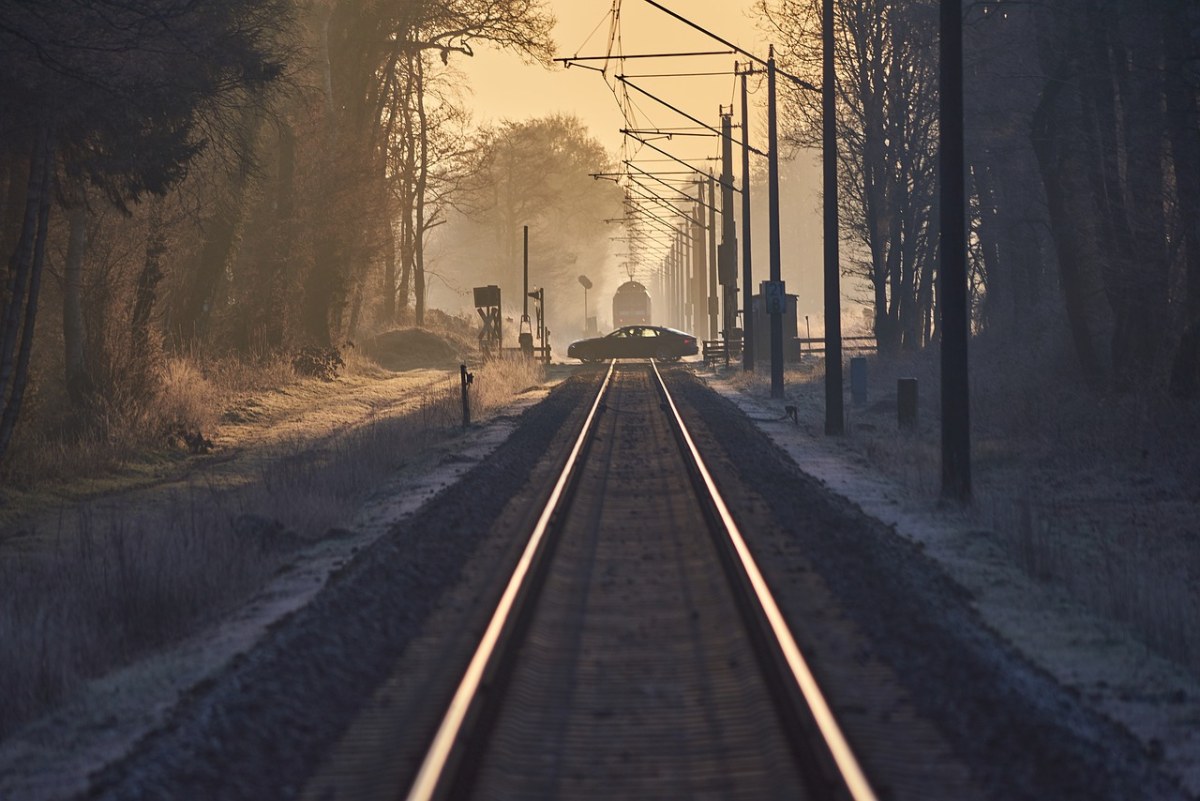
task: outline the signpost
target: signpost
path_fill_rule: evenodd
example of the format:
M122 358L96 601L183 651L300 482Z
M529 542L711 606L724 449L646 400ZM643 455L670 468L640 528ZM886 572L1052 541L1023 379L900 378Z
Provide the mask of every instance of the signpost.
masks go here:
M476 309L483 322L483 327L478 336L480 347L486 359L500 355L502 344L501 296L499 287L495 285L490 285L483 287L475 287L473 291Z
M771 315L782 315L786 313L786 295L785 282L781 280L762 281L762 287L764 294L764 300L766 307L766 312Z

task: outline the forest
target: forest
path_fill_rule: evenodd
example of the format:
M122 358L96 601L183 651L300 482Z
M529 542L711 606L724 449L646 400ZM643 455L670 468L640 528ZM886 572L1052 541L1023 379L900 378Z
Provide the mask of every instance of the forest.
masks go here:
M973 332L1019 350L1067 335L1081 379L1097 391L1169 392L1194 399L1200 389L1200 234L1196 176L1200 174L1197 99L1200 86L1200 9L1185 0L1133 4L1099 0L1059 3L1001 2L965 3L965 93ZM937 341L938 3L844 0L835 4L840 204L844 236L852 251L842 269L867 284L880 353L919 350ZM820 3L813 0L762 0L758 7L769 35L782 45L785 67L819 85L821 62ZM820 102L802 91L790 96L791 139L797 145L820 146Z
M449 223L456 232L442 257L489 266L497 281L516 282L521 224L533 224L564 296L578 273L601 268L605 217L619 216L619 190L586 179L614 162L576 118L566 115L474 126L456 62L481 46L507 49L536 65L553 56L552 15L538 0L452 0L394 3L279 0L103 0L91 3L5 1L0 9L0 248L7 257L0 334L0 450L10 479L25 449L74 439L111 440L136 431L156 439L189 426L174 409L151 411L173 377L203 359L294 359L299 369L319 372L364 333L427 321L431 236ZM1132 4L1101 0L1043 4L1004 1L968 3L965 20L971 291L974 334L1015 351L1062 341L1082 382L1096 392L1170 393L1189 400L1200 392L1200 144L1198 117L1200 10L1185 0ZM863 282L881 355L919 351L937 342L937 3L846 0L836 3L839 172L845 273ZM820 83L819 1L760 0L754 10L788 71ZM810 93L785 94L784 133L796 149L820 144L820 105Z
M608 167L609 156L571 116L475 126L455 63L481 46L510 50L534 65L552 56L551 15L535 0L460 0L394 3L275 0L106 0L0 4L0 69L7 78L0 92L0 244L7 261L0 354L0 449L9 481L29 476L31 454L79 441L151 448L183 435L203 439L182 402L169 396L217 360L248 364L289 361L302 373L328 374L355 339L390 327L426 325L429 266L426 255L432 232L452 218L463 228L459 258L479 258L502 279L519 278L519 222L532 223L550 250L574 240L582 251L619 209L619 197L592 191L595 201L571 203L588 173Z

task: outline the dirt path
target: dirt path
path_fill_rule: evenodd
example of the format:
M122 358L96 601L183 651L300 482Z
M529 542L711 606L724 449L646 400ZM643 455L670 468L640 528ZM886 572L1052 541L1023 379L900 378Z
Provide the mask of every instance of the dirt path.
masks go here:
M342 377L335 381L303 380L278 389L244 395L233 400L224 411L218 428L211 436L213 447L208 454L190 456L154 454L110 472L27 493L12 493L0 523L0 558L29 552L77 531L78 516L103 517L134 508L143 513L176 501L179 494L200 486L213 491L243 486L260 479L271 463L288 454L316 454L332 440L376 420L409 414L429 401L432 394L458 380L455 371L426 368L391 374L375 370Z

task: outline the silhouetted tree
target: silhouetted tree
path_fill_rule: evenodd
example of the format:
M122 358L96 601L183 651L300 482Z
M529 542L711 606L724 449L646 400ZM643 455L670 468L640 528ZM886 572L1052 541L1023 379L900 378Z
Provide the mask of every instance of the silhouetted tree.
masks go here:
M481 131L475 153L470 186L461 203L462 212L484 233L472 251L471 260L486 269L486 282L519 289L522 279L522 227L529 224L536 284L546 286L553 297L574 296L578 289L575 276L586 269L579 261L602 260L608 249L604 219L621 216L622 192L614 183L594 181L589 174L610 171L614 160L576 117L555 115L518 122L507 121Z
M836 4L835 88L838 113L839 201L845 236L862 259L849 273L865 278L871 288L875 312L875 333L881 353L895 353L901 346L915 350L928 342L933 334L933 290L936 273L937 238L935 229L937 72L935 40L937 4L929 0L902 4L879 0L847 0ZM759 10L781 47L781 66L819 86L821 73L821 3L816 0L760 0ZM820 95L781 80L792 121L787 136L795 144L819 147L821 134Z
M183 177L194 157L205 147L207 131L200 130L201 109L208 104L240 102L276 78L284 68L274 47L278 31L288 18L288 6L277 0L215 0L201 4L180 0L112 0L82 5L64 0L29 3L8 0L0 4L0 116L0 156L9 166L2 219L13 223L2 239L12 244L0 329L0 397L5 402L0 422L0 455L6 450L19 415L29 367L51 209L60 171L72 180L85 179L122 209L148 194L163 194Z

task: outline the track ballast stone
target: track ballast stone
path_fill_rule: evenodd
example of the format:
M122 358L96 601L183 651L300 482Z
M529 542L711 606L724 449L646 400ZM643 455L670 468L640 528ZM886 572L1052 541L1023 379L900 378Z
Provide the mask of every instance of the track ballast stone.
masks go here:
M772 554L760 564L787 613L789 573L813 565L872 644L874 655L890 666L908 689L914 704L941 729L979 783L998 801L1021 799L1067 801L1182 799L1187 796L1157 768L1129 732L1085 707L1077 697L998 638L973 609L970 597L916 546L809 477L732 404L689 373L671 371L670 385L698 439L707 440L757 493L753 502L765 505L778 525L775 531L746 534L755 552ZM738 516L738 500L731 500L732 512Z
M95 776L88 799L295 799L307 777L436 607L439 599L458 579L462 567L509 499L518 492L559 431L590 392L591 379L583 376L565 382L543 402L523 413L518 429L489 457L335 574L312 603L280 622L260 644L180 702L167 726L147 737L131 755Z

